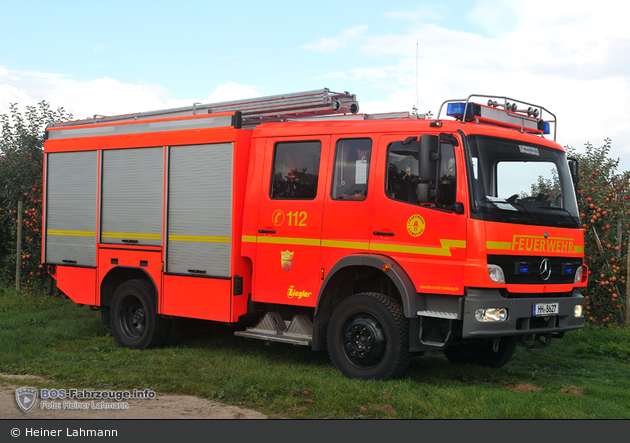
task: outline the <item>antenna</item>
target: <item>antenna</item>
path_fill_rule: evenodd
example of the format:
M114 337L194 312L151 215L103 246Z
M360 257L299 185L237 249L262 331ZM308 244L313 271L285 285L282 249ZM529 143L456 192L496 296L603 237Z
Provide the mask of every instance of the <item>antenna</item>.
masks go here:
M416 108L418 108L418 43L416 43Z

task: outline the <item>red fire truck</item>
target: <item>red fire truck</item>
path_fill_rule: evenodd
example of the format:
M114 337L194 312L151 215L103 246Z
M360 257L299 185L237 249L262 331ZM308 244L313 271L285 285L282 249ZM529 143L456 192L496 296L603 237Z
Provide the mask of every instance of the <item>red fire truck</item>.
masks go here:
M500 367L510 359L518 343L531 347L549 346L551 338L582 327L584 299L579 290L587 284L588 273L583 261L584 244L576 200L577 165L555 141L556 117L541 106L504 97L475 95L443 103L435 120L405 113L373 115L359 114L355 95L321 90L253 99L60 123L46 129L43 263L59 288L76 303L99 311L120 346L137 349L169 345L180 331L182 317L237 324L237 336L327 350L335 366L348 378L385 379L403 375L413 355L442 350L450 361Z

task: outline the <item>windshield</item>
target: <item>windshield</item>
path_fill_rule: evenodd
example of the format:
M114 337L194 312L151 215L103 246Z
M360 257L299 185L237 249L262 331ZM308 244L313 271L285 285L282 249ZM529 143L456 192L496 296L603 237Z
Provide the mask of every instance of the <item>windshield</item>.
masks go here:
M493 221L550 226L579 227L579 222L577 204L572 179L564 152L543 146L516 141L482 136L469 136L471 186L474 197L474 217Z

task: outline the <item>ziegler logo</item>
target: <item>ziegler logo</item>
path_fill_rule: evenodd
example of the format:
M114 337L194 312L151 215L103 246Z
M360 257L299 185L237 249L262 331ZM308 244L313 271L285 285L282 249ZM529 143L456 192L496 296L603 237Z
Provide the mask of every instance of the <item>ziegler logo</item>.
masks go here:
M287 296L289 299L296 298L300 299L303 298L309 298L312 293L311 292L303 291L298 291L294 290L294 286L292 284L287 291Z
M553 238L551 237L547 238L540 236L523 236L515 235L512 244L512 249L517 251L544 252L563 252L570 253L574 252L574 244L573 239L561 238Z

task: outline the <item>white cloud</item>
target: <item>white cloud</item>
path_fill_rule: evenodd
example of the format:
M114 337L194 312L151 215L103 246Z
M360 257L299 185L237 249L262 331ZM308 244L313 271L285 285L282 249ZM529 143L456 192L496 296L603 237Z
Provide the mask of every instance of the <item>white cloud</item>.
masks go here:
M360 25L344 30L340 35L330 38L322 38L317 42L302 46L307 49L319 52L333 52L347 46L356 40L363 37L368 27L365 25Z
M502 36L508 34L516 28L518 28L520 19L519 9L521 2L510 0L505 1L485 0L479 0L472 11L468 13L466 17L468 21L478 26L482 29L489 35L496 37Z
M76 118L87 118L96 115L113 115L189 106L195 102L212 103L259 96L255 86L247 85L239 85L233 82L220 85L205 99L199 98L175 100L163 86L152 84L132 84L105 77L98 79L82 81L60 74L36 72L11 71L0 66L0 113L8 112L10 103L17 103L21 106L33 105L45 99L54 108L62 106Z
M630 99L630 30L625 15L606 0L598 2L530 0L526 3L513 0L497 1L481 0L466 18L483 30L483 34L453 29L433 23L420 22L394 33L366 38L359 50L364 57L361 69L338 70L329 75L363 85L371 91L380 91L385 101L361 102L361 110L367 112L409 111L416 100L416 62L418 67L418 107L420 112L431 110L435 115L443 100L465 98L471 93L503 95L542 105L556 114L558 119L558 143L579 148L589 141L598 146L607 136L613 140L613 156L620 155L622 168L630 170L630 112L626 109ZM398 61L385 66L381 64L383 56L396 57ZM404 18L404 12L389 13L389 18ZM421 14L412 10L410 16ZM419 49L416 61L416 43Z
M240 85L231 81L221 85L219 85L207 99L206 103L216 103L256 97L260 96L257 90L258 88L252 85Z
M6 113L9 109L9 105L15 103L22 103L29 102L26 104L31 104L30 98L27 92L23 88L7 82L7 80L15 80L15 78L7 69L0 66L0 113Z

